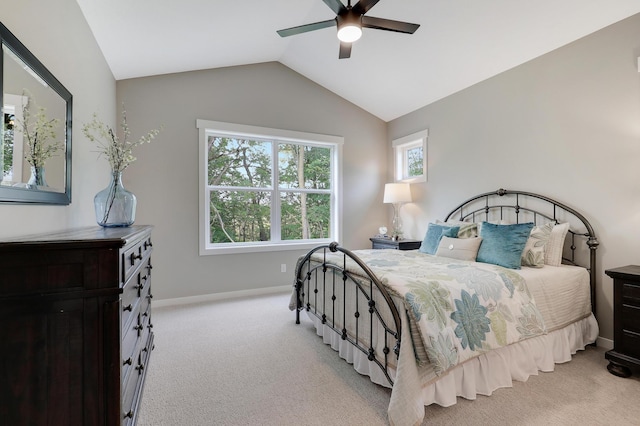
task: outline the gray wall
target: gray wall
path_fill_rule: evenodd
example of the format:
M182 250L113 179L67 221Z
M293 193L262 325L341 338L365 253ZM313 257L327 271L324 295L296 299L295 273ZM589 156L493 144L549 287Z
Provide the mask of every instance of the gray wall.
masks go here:
M427 183L413 185L412 191L419 201L404 210L406 228L416 236L423 235L428 221L441 218L458 203L475 194L500 188L518 189L545 194L583 212L594 227L600 242L598 267L597 316L601 329L600 336L613 339L612 282L604 273L605 269L640 262L640 167L640 76L636 65L640 50L640 15L636 15L573 43L391 122L388 127L390 140L428 127L429 174Z
M640 52L640 16L635 16L387 124L279 64L271 63L121 81L116 84L75 0L53 2L0 0L0 20L42 61L74 95L73 203L64 207L0 205L0 238L94 224L93 195L108 184L109 169L80 131L95 111L108 125L116 122L116 106L125 101L134 137L163 124L164 132L151 144L139 148L138 159L124 174L124 184L139 196L138 223L155 224L156 273L153 278L156 296L161 299L289 284L297 252L277 252L241 255L198 256L197 118L344 136L344 245L351 248L367 248L369 238L381 224L388 224L390 212L382 203L382 186L391 176L391 139L429 128L429 181L412 188L417 201L404 207L405 228L409 236L421 238L429 221L441 217L453 205L472 194L504 187L544 193L584 212L599 235L598 316L604 337L612 338L612 281L603 274L603 269L638 262L640 218L640 170L636 165L640 154L640 77L635 64ZM287 263L288 273L280 273L280 263Z
M86 141L81 131L82 123L90 121L93 111L100 113L106 122L113 122L116 110L115 80L75 0L57 0L53 2L33 0L16 1L0 0L0 20L58 79L73 94L72 204L68 206L40 206L0 205L0 238L95 224L95 216L93 212L93 195L108 183L108 163L98 160L92 146Z
M136 151L138 160L124 172L123 182L138 198L137 223L155 224L154 237L154 296L160 299L184 297L292 284L295 261L302 252L292 251L256 253L252 254L198 256L198 132L195 119L202 119L340 136L344 137L343 160L343 245L352 248L370 248L369 238L387 219L387 211L382 203L382 191L387 175L387 124L277 62L117 81L117 105L124 104L134 138L163 124L164 130L151 144L142 146ZM287 264L287 273L281 273L279 266Z

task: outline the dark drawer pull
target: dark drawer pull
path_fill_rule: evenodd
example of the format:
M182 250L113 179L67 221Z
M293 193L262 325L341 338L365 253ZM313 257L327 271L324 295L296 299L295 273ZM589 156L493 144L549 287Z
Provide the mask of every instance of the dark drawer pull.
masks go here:
M142 374L143 370L144 370L145 366L144 364L140 364L135 368L138 370L139 374Z
M148 327L149 329L153 328L153 324L151 323L149 323Z
M152 299L153 297L154 296L150 293L147 297L147 298Z
M142 254L138 254L132 253L131 256L131 263L132 265L135 264L136 259L140 260L143 257Z
M123 362L123 365L132 365L132 359L130 356L128 359Z
M150 239L149 241L145 241L144 243L144 247L145 251L148 247L153 247L153 245Z
M148 276L145 275L140 278L140 283L134 286L134 289L138 290L142 290L143 289L145 284L148 279Z
M139 331L143 329L145 327L141 324L138 324L132 328L135 330L138 330Z
M124 307L123 306L123 311L132 311L132 304L130 304L128 305Z
M133 412L131 409L130 411L124 414L124 418L133 418L134 413Z

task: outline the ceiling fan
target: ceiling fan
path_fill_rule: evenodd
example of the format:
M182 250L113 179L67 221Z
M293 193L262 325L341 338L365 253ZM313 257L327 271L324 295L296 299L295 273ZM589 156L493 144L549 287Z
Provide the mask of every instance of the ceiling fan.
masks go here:
M359 39L362 34L362 27L403 33L412 34L419 28L419 25L410 23L392 20L373 17L364 15L380 0L361 0L351 7L351 0L349 0L346 6L339 0L322 0L337 15L334 19L303 25L276 31L281 37L285 37L321 29L333 26L337 26L337 35L340 42L339 59L349 58L351 54L352 43Z

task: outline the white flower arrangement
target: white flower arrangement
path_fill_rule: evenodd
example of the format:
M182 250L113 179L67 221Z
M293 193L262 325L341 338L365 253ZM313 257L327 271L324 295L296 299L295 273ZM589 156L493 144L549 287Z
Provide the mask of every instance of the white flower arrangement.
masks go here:
M109 162L113 173L120 173L137 159L133 155L133 149L138 146L150 142L156 137L160 130L156 129L150 131L136 141L130 141L130 133L126 118L126 112L123 108L121 125L122 131L122 137L117 136L112 128L100 121L95 113L91 122L84 125L83 130L84 135L91 141L98 145L99 156L105 156Z
M32 96L23 95L28 99L27 103L23 105L22 110L23 115L22 120L17 120L17 130L23 133L26 147L24 158L32 167L44 167L46 161L64 149L64 143L61 141L56 141L56 129L60 123L60 119L49 119L46 115L46 111L44 107L38 107L35 117L35 122L32 122Z

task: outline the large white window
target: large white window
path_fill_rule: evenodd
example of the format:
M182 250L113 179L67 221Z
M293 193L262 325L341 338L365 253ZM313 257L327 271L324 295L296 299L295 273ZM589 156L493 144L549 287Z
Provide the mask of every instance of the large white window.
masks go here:
M339 240L340 184L340 156L343 138L339 137L201 120L197 120L200 137L200 254L231 253L309 248L325 242Z
M392 145L394 150L395 164L395 181L412 183L417 182L422 182L427 180L427 144L428 130L424 130L392 141Z

